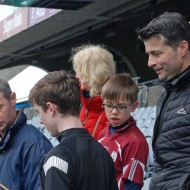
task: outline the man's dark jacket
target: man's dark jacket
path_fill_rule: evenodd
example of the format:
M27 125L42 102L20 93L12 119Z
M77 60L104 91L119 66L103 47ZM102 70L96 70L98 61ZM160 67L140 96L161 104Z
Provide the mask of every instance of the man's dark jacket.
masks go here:
M157 107L157 117L154 130L153 139L153 145L152 143L155 159L155 163L153 175L149 189L152 190L182 190L182 187L190 175L190 66L188 68L170 81L164 82L165 91L161 95L158 102Z

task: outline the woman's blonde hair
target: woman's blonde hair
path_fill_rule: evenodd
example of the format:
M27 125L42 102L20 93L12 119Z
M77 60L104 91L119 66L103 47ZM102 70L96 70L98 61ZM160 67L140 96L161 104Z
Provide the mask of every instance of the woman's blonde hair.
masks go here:
M90 96L93 97L101 94L101 91L103 86L114 73L115 75L115 62L113 56L104 46L100 45L95 45L89 44L91 45L84 45L73 49L72 52L71 58L74 70L75 70L76 74L80 76L81 82L82 83L88 84L90 87Z

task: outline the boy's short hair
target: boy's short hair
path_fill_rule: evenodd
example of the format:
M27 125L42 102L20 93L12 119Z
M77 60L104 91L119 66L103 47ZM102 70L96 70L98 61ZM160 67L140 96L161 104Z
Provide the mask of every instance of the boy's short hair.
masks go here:
M82 84L83 83L85 83L89 84L90 88L90 96L93 97L101 94L101 91L103 86L112 75L115 74L115 62L112 54L107 50L105 46L101 45L86 44L88 45L83 45L72 49L71 62L72 60L73 67L76 73L80 75Z
M137 85L130 75L131 74L124 73L126 74L117 74L115 75L107 81L105 85L103 86L101 96L104 102L105 99L111 101L116 101L121 98L124 99L128 100L130 104L135 103L133 102L137 101L138 91L138 87Z
M61 71L57 71L51 72L46 75L36 83L32 89L30 90L29 99L30 102L38 105L41 106L44 111L46 111L47 107L46 103L49 102L54 103L57 107L57 108L60 113L69 114L74 116L78 116L80 111L80 87L78 79L71 72L67 72L63 70Z

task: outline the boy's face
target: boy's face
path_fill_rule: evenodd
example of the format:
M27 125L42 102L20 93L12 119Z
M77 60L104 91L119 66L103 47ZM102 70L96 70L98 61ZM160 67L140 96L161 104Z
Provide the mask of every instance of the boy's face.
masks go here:
M45 112L42 108L42 107L36 104L34 104L34 108L38 113L40 117L40 123L44 124L47 129L53 137L57 135L58 133L55 122L54 121L54 114L51 108L49 106Z
M132 104L126 100L124 100L120 98L118 101L114 101L106 100L105 98L104 103L105 111L107 118L112 125L115 126L119 126L126 122L129 119L131 112L134 112L138 104L137 102L136 102ZM114 108L112 107L113 105L114 107ZM117 105L117 109L116 107Z

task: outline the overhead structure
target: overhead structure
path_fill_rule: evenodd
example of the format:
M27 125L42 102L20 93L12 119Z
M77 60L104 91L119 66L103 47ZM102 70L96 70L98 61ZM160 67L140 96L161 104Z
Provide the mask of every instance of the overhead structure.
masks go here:
M70 10L62 9L58 2L64 3L69 2L73 5L76 0L33 0L35 7L30 7L18 8L9 16L0 22L0 70L16 66L25 65L30 65L37 66L46 70L51 71L63 69L68 70L72 70L72 65L69 61L72 48L81 45L88 43L105 44L112 52L116 60L118 72L129 72L134 77L139 77L144 81L153 79L157 77L156 73L152 69L148 69L147 64L147 55L145 54L143 44L138 41L135 31L138 27L142 27L156 16L166 11L174 12L178 12L190 19L190 0L115 0L96 0L77 10ZM54 6L60 9L42 8L43 7L52 7ZM1 5L9 0L0 0ZM78 0L80 2L88 2L86 1ZM36 8L38 6L41 8Z
M50 8L54 8L70 10L76 10L81 8L89 4L90 3L94 2L96 0L52 0L54 1L50 0L0 0L0 4L7 5L22 7L39 7Z

